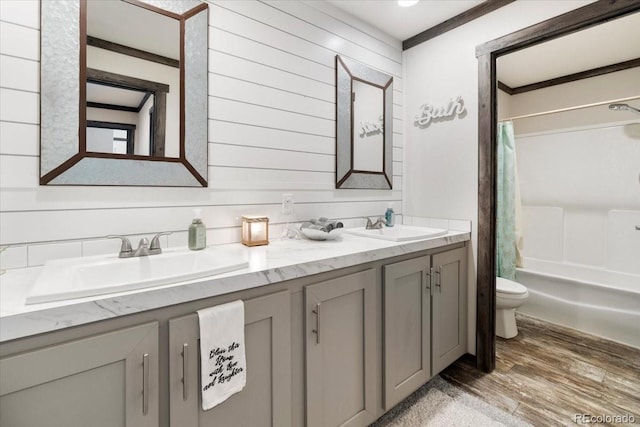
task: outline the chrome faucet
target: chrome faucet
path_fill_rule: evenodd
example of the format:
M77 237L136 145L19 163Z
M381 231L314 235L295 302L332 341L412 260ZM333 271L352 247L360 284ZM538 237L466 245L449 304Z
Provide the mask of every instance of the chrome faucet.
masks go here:
M386 225L386 221L383 217L379 216L374 223L373 223L369 217L362 217L367 220L367 222L365 226L366 229L381 229L383 225Z
M130 256L133 257L137 257L146 256L150 255L149 246L149 242L147 238L141 238L139 242L138 247L135 252ZM120 257L122 257L122 253L120 253Z
M160 242L160 237L172 234L172 232L159 232L152 238L149 249L149 255L154 255L162 253Z
M160 245L160 237L164 235L168 235L172 232L162 232L156 234L152 239L150 244L147 237L140 239L137 250L133 251L131 243L128 237L120 235L109 235L105 238L117 238L121 240L121 246L119 254L119 258L125 258L146 256L159 254L163 252Z

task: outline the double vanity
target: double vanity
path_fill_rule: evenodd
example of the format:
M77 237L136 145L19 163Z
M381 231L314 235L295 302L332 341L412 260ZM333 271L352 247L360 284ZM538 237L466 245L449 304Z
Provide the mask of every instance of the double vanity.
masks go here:
M36 281L46 267L11 271L2 276L0 319L0 425L182 426L216 425L259 426L367 426L467 351L467 256L470 233L459 231L416 236L422 229L403 226L378 232L399 234L373 238L345 232L340 239L327 241L293 240L272 241L268 246L248 248L238 244L211 247L189 256L203 257L217 265L234 265L223 272L207 272L204 277L182 277L180 283L153 283L144 289L90 296L79 294L44 303L24 304L28 295L33 298ZM236 300L244 300L247 384L244 390L207 412L200 409L199 332L197 310ZM116 272L113 260L99 267L89 259L84 280L92 282ZM170 250L146 260L183 257L184 252Z
M251 249L238 244L211 247L197 252L173 249L157 251L157 237L134 252L124 238L122 252L131 257L123 260L117 255L50 261L44 266L7 271L0 280L0 426L284 426L367 426L467 351L467 263L469 232L428 229L403 225L390 228L346 230L336 241L282 240ZM71 186L209 187L211 121L218 119L218 107L209 109L210 100L221 95L207 84L212 73L246 83L239 75L219 73L215 55L245 59L217 49L216 12L262 24L251 12L247 15L216 6L215 13L202 0L169 1L40 1L40 72L39 159L40 185ZM336 55L335 189L392 190L394 182L394 127L393 77L343 55ZM247 387L210 411L201 411L198 310L241 299L244 303ZM255 14L279 12L256 2ZM64 231L64 239L71 240L87 237ZM297 105L278 109L288 114L299 111ZM129 22L149 23L150 31ZM397 201L396 193L378 199ZM325 66L326 55L312 60ZM164 206L160 195L154 207ZM16 240L29 243L28 235ZM109 229L119 231L115 221Z

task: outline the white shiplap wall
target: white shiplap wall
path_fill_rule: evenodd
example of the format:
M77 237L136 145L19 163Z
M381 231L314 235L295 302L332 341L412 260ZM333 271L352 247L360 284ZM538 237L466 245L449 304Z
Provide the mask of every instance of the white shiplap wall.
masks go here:
M119 243L100 238L108 234L147 235L160 231L174 231L165 244L183 247L194 207L202 208L210 245L240 241L239 218L242 214L264 214L270 217L272 237L279 237L284 219L281 213L282 193L293 193L295 200L294 222L321 216L341 219L354 226L360 216L382 214L390 202L399 215L402 203L402 67L401 43L322 1L216 1L210 3L209 38L209 187L205 189L86 187L38 186L39 119L39 2L35 0L0 0L0 189L0 244L8 247L2 254L2 269L41 265L50 258L116 253ZM335 190L334 89L334 57L338 53L394 76L394 190Z

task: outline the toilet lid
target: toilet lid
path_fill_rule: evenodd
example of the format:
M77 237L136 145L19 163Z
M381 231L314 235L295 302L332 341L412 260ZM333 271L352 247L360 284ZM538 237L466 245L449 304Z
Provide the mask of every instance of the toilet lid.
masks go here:
M506 294L523 294L527 292L526 287L514 281L499 277L496 277L496 291Z

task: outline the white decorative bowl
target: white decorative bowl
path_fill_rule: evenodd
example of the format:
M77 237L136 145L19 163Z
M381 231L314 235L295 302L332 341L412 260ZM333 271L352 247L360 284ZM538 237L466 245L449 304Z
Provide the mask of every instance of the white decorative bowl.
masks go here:
M340 236L345 228L336 228L327 233L321 230L310 228L301 228L299 232L309 239L314 240L333 240Z

